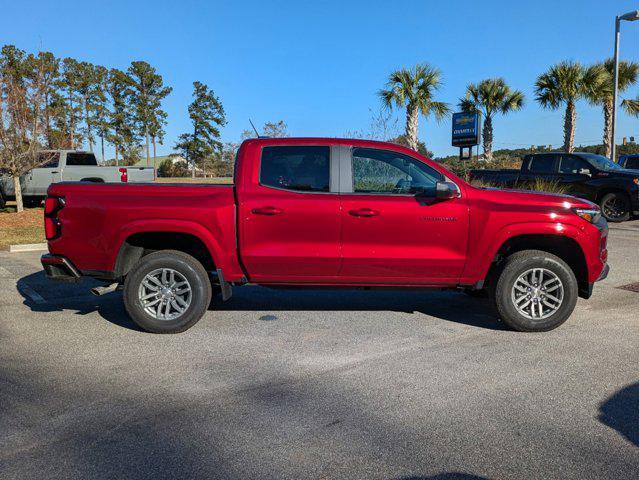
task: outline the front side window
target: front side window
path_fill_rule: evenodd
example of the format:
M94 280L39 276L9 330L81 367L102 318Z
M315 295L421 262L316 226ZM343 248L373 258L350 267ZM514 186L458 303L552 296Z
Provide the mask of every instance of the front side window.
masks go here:
M559 172L563 174L580 174L583 169L589 169L589 164L583 160L573 156L566 155L562 155L560 161Z
M537 155L532 157L529 164L529 168L530 172L534 173L543 174L549 174L554 173L554 169L555 155Z
M626 162L624 168L629 169L639 169L639 157L631 157L626 160Z
M415 194L429 192L435 192L437 182L442 180L443 176L439 172L420 161L406 155L392 151L366 148L354 148L352 155L353 193L402 194Z
M41 152L38 154L39 168L55 168L58 166L59 158L59 152Z
M330 178L330 147L326 146L274 146L263 148L262 152L260 170L260 185L290 190L309 192L329 192Z

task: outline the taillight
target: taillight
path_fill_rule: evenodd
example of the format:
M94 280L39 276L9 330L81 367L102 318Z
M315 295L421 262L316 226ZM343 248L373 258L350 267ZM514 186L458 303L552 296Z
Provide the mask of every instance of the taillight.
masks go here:
M65 206L65 201L63 197L47 197L45 201L44 222L45 220L45 236L47 240L51 240L60 236L61 232L61 223L56 217L57 213Z
M121 179L120 177L121 182L128 182L128 176L127 169L125 168L119 168L119 171L121 175Z

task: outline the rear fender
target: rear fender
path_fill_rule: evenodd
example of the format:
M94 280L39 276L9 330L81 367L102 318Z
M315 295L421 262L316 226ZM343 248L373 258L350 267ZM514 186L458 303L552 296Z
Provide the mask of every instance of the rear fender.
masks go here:
M195 222L171 219L171 220L154 219L150 220L136 221L125 225L118 233L117 242L118 248L114 250L113 257L109 260L113 271L114 270L117 257L121 247L130 236L141 233L150 232L171 232L189 234L194 236L201 240L207 248L217 268L225 269L230 267L227 262L222 248L213 234L202 225Z

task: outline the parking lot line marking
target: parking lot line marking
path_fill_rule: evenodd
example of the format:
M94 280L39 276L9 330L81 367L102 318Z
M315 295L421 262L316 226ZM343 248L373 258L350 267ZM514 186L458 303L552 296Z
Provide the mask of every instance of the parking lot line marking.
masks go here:
M42 304L46 303L46 300L39 294L29 286L27 285L21 285L20 288L21 292L25 295L36 304Z
M11 272L10 272L6 269L0 266L0 277L5 278L11 278L12 276Z

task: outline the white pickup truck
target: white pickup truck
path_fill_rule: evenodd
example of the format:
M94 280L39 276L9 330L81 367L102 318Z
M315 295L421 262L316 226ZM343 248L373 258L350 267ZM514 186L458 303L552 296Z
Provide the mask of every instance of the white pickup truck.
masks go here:
M50 184L63 181L85 181L105 183L135 182L133 183L154 182L156 174L154 167L110 166L99 166L95 156L92 152L72 150L41 151L41 156L47 160L45 164L28 172L20 178L22 193L25 205L32 206L37 205L45 198L47 190ZM13 181L10 177L4 176L0 178L0 208L4 208L5 201L14 199L15 195Z

